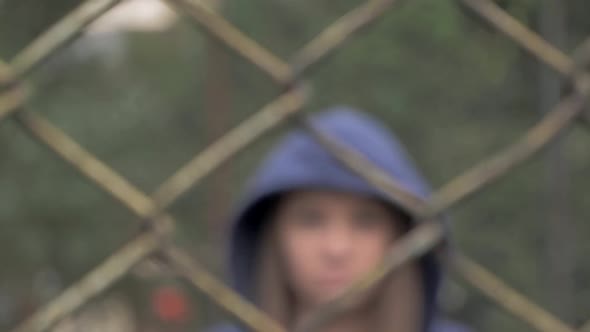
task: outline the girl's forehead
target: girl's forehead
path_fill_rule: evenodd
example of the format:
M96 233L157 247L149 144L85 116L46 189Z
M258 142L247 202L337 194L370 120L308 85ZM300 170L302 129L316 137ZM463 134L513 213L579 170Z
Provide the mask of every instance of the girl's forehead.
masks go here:
M387 204L380 199L376 197L358 193L335 190L327 189L317 189L303 189L292 191L283 195L281 201L281 206L300 206L305 205L328 206L356 206L371 207L389 209L389 204Z
M377 198L362 194L351 192L342 191L330 189L318 189L314 188L312 189L303 189L295 190L285 194L284 197L285 200L294 201L303 201L326 200L334 200L366 202L381 203Z
M279 214L282 208L295 209L300 207L313 206L313 208L320 208L328 206L338 209L343 208L362 208L377 209L389 214L394 220L398 221L405 228L410 226L408 216L396 206L378 197L365 194L330 189L316 188L300 189L291 191L283 194L280 198L278 206Z

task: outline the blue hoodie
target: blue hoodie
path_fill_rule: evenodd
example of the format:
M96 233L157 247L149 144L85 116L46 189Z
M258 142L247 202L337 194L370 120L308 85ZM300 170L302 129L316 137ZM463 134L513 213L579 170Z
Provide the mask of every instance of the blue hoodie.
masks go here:
M291 190L316 188L331 189L367 195L382 199L399 208L398 204L349 170L332 156L308 134L301 129L296 129L288 135L272 150L247 187L246 193L234 219L231 232L229 266L234 289L247 299L253 300L255 253L265 216L277 195ZM402 146L394 136L382 126L363 114L347 107L338 107L321 112L311 117L312 125L344 145L360 154L387 173L408 191L427 200L431 190L413 164ZM454 327L452 323L435 319L436 313L437 293L441 279L440 267L434 256L429 254L420 259L424 286L425 320L425 332L460 332L465 331ZM217 332L241 331L232 325L213 329Z

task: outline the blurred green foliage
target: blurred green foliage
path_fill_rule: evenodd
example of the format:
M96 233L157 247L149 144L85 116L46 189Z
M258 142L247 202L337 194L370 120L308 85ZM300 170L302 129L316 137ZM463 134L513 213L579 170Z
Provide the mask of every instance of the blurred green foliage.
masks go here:
M537 63L503 35L480 21L475 15L452 1L414 0L390 12L308 75L315 87L310 112L335 104L348 104L369 111L391 127L401 138L436 188L482 159L510 144L540 118L537 102ZM59 53L29 77L36 94L27 107L45 116L137 186L148 193L213 140L206 130L212 113L204 109L208 37L183 18L168 30L156 32L123 32L101 35L88 35ZM39 271L50 268L58 272L62 286L72 283L138 231L131 213L26 134L14 121L0 122L0 291L21 302L28 298L35 303L46 301L32 286ZM542 306L551 308L551 298L547 298L544 199L547 191L545 158L539 156L452 211L456 245ZM334 2L320 1L252 0L248 1L225 1L224 13L232 23L277 54L288 59L315 34L360 2L348 0ZM212 175L230 176L226 202L211 202L208 194L217 182L207 179L176 202L171 209L181 222L178 240L219 274L222 270L223 247L205 220L208 209L226 210L237 197L245 179L280 132L276 131ZM590 134L579 127L565 138L563 148L571 179L570 207L575 226L577 265L575 273L576 304L575 323L581 323L590 313L590 267L586 258L590 253L590 242L585 238L590 232L590 156ZM0 57L7 60L80 1L0 0ZM265 75L239 57L231 55L228 91L232 107L225 126L231 129L274 97L280 91ZM464 298L450 310L452 316L475 327L477 331L532 331L525 324L504 313L473 290L458 282ZM568 1L568 52L590 32L589 2L582 0ZM498 2L517 18L533 28L538 1L504 1ZM17 313L0 322L0 330L23 318ZM137 280L125 280L122 289L136 289Z

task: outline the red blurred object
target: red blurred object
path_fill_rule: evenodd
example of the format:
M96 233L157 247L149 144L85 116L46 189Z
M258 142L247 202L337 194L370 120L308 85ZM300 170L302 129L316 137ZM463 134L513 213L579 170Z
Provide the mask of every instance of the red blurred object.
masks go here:
M151 301L153 310L158 318L165 322L178 323L185 323L189 318L189 305L186 296L177 288L169 286L165 286L157 289L153 292Z

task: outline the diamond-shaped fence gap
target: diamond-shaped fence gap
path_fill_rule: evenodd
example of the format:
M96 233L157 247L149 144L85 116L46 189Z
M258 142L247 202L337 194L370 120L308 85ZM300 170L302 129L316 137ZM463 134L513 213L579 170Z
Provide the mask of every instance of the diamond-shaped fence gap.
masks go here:
M70 167L52 153L34 141L13 121L3 124L0 136L5 141L11 141L10 145L2 145L1 151L4 156L0 167L6 172L16 169L21 170L9 177L3 177L0 192L2 199L0 219L4 230L0 236L5 246L0 257L1 263L13 266L3 272L2 276L35 275L44 268L55 269L60 275L64 286L76 279L128 239L136 230L125 221L132 217L128 210L114 203L111 198L83 177L76 175ZM26 232L32 236L25 241L14 241L18 234ZM20 252L18 261L13 255ZM22 273L21 268L25 269L31 273Z
M207 138L209 145L203 150L198 152L221 162L209 172L209 163L203 155L191 156L191 160L182 167L189 167L198 160L202 166L201 170L206 176L199 176L194 184L181 192L176 201L167 200L170 185L178 174L183 173L183 168L168 178L153 195L164 198L164 204L171 204L171 211L184 221L179 227L176 237L183 247L189 248L200 261L208 264L215 271L219 272L223 271L227 236L225 234L230 216L229 211L239 198L239 194L261 158L270 149L289 126L288 116L279 116L276 127L252 126L257 119L261 119L259 112L233 106L226 115L219 114L219 110L213 110L213 116L225 119L220 125L222 134L216 133ZM215 151L225 152L230 150L221 148L222 144L229 143L233 146L249 142L247 149L242 149L228 155L221 153L222 159L217 159L221 156ZM262 109L267 115L278 114L287 114ZM239 97L247 104L245 94ZM246 141L235 140L240 137L245 137ZM233 133L241 133L233 136Z
M177 225L178 231L175 236L181 246L188 249L192 254L209 267L211 271L222 277L226 267L224 263L227 254L226 249L227 236L226 231L229 226L231 206L235 206L239 199L241 190L245 185L247 180L257 166L259 161L277 141L277 139L283 135L284 131L277 128L264 136L248 147L247 153L238 152L230 161L224 163L213 171L174 203L170 210L184 222Z
M224 52L229 53L229 81L226 87L233 116L243 119L274 99L285 89L280 87L264 72L240 56L228 51L223 47Z
M465 20L453 3L427 0L406 3L394 8L380 19L378 23L352 40L319 68L311 76L316 84L314 103L325 106L335 102L358 104L361 100L369 104L363 105L367 110L385 113L402 111L413 108L427 110L426 115L441 110L470 110L471 104L476 102L482 92L492 88L500 88L511 69L510 62L515 56L514 52L488 50L476 33L466 34L465 30L473 30L475 25ZM449 22L443 18L448 15L438 15L442 11L457 19ZM484 55L482 49L486 49L486 66L482 65L480 59ZM378 52L364 52L368 49L381 50ZM383 50L383 45L397 45ZM359 81L365 87L359 90Z
M576 276L583 272L588 266L584 258L588 250L578 234L586 234L588 226L583 222L590 211L579 197L569 197L578 189L578 178L581 186L588 183L576 171L581 165L566 152L564 157L565 177L554 178L547 154L543 154L489 187L466 204L452 209L453 224L459 246L465 248L477 261L484 262L487 268L497 274L508 284L550 312L555 312L554 297L550 291L550 285L556 285L552 271L557 269L555 260L549 257L558 254L562 264L574 265L573 275ZM551 212L559 202L549 193L556 180L566 187L565 197L568 214L562 217L559 230L550 228L551 218L556 218ZM583 297L576 296L573 311L566 321L573 324L575 320L585 318L588 310ZM568 238L556 248L550 243L556 232ZM569 287L583 287L576 278L562 291L566 292ZM572 147L573 140L566 140L565 151ZM508 195L517 195L518 200L507 200ZM499 244L498 238L509 240Z
M453 68L456 78L461 78L457 74L473 74L474 66L481 75L493 76L503 72L502 68L507 59L503 51L497 51L493 48L483 53L484 46L475 33L465 31L479 28L472 22L467 21L452 2L440 2L429 0L414 1L375 1L371 3L389 3L368 26L361 25L361 32L352 35L335 54L346 53L346 57L339 56L335 59L320 62L323 66L317 70L323 71L325 66L329 66L335 61L348 65L365 76L381 78L390 76L389 72L401 63L414 70L431 73L435 69L444 70L448 67ZM431 85L439 84L439 77L430 75L428 80L408 80L396 73L397 81L416 86L415 82L421 82L420 90L428 91L432 89ZM486 67L480 63L478 56L487 55L495 60ZM367 49L380 50L368 54L365 60L358 57L359 53ZM295 64L299 65L302 57L303 50L294 56ZM336 37L324 38L323 42L331 45ZM383 47L394 43L395 47ZM440 79L444 79L445 75L441 75Z
M538 274L542 269L542 247L544 216L539 210L544 183L537 180L543 177L544 163L538 161L528 163L472 198L467 204L458 206L452 209L451 215L455 237L461 247L478 261L485 262L488 268L496 273L516 288L528 295L541 292L543 288L542 279ZM519 200L510 200L506 199L508 193L519 196ZM496 238L504 238L511 240L501 244L497 242ZM523 260L523 256L537 258L533 260Z
M160 185L153 194L154 199L158 202L161 207L166 207L173 203L216 168L222 165L235 155L287 120L302 108L307 99L306 89L299 87L276 98L238 125L230 130L185 164Z
M508 120L502 113L511 111L514 107L506 109L496 109L494 114L479 115L482 110L471 105L472 109L458 111L449 109L428 115L424 114L421 124L416 127L411 125L414 114L400 113L399 119L401 123L399 133L405 134L409 143L415 146L413 150L424 169L432 174L437 174L437 178L432 181L437 185L443 185L450 179L459 175L488 156L504 150L516 140L521 138L523 132L539 119L533 114L520 117L514 116L512 120ZM495 131L494 126L498 126L503 128L502 132ZM477 144L466 137L478 138ZM396 119L392 118L392 122Z

